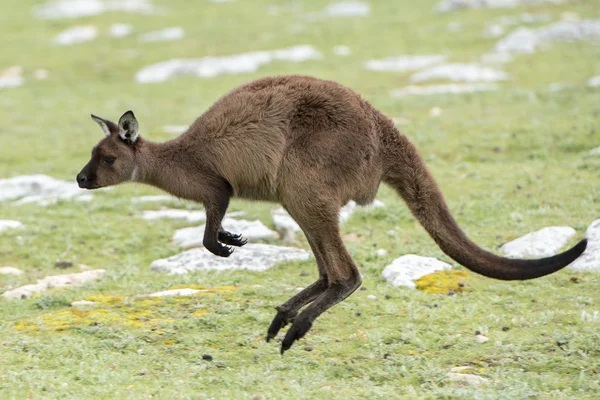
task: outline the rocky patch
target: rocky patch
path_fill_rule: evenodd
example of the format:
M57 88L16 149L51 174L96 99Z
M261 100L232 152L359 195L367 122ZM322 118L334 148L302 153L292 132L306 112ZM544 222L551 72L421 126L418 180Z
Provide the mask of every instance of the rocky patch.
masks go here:
M65 200L72 199L84 196L83 199L89 199L91 195L84 190L79 188L76 183L57 180L51 177L39 174L41 175L19 176L7 179L0 179L0 201L14 200L21 199L14 204L21 204L36 203L43 206L52 204L59 200Z
M23 226L22 222L11 220L0 220L0 232L10 229L15 229L24 227Z
M0 88L14 88L20 86L24 83L24 79L22 75L24 69L20 66L13 66L8 68L0 73Z
M155 11L154 7L150 0L57 0L36 7L33 12L36 17L44 19L77 18L99 15L106 12L115 11L142 13L150 14Z
M449 94L461 94L482 92L491 91L495 91L498 89L498 85L485 83L474 83L470 84L450 84L428 85L422 86L412 85L399 89L392 90L390 94L393 98L401 98L409 96L423 96Z
M96 26L90 25L83 26L75 26L67 29L58 34L53 40L55 44L64 46L76 44L85 42L93 40L98 36L98 30Z
M416 83L433 80L445 80L467 82L491 82L504 81L509 79L509 75L502 71L489 67L476 64L445 64L432 67L416 73L411 76L411 82Z
M544 27L536 29L532 29L521 27L499 41L495 46L494 51L501 53L534 53L541 47L546 46L553 42L595 41L600 40L600 20L583 20L581 21L560 21Z
M426 257L410 254L399 257L383 269L382 276L386 281L394 286L403 286L411 288L416 288L415 281L424 276L438 271L447 270L451 270L452 266L446 263L431 257Z
M34 294L44 292L50 289L59 288L78 286L82 285L90 281L98 279L104 275L105 271L104 269L99 269L63 275L48 276L42 279L38 280L36 284L31 284L23 286L4 292L1 296L7 299L22 299L30 297Z
M4 267L0 267L0 275L13 275L18 276L23 275L23 271L13 267L8 266Z
M574 270L600 272L600 219L597 219L590 225L586 231L586 237L588 240L588 245L584 253L580 257L567 267Z
M500 250L507 256L515 258L533 258L548 257L558 253L561 248L567 244L568 240L574 236L576 232L573 228L564 226L557 226L555 227L546 227L537 231L529 233L523 236L501 246Z
M225 230L235 234L241 234L250 241L256 241L273 239L277 238L277 233L268 228L261 222L257 220L253 221L242 220L238 220L230 218L226 218L222 221L222 225ZM205 225L197 227L193 227L178 229L173 236L173 241L178 245L185 248L196 247L203 247L202 243L205 229Z
M435 11L440 12L449 12L463 9L480 8L513 8L518 6L548 4L559 4L563 2L563 0L443 0L435 6Z
M446 61L447 57L442 55L410 55L406 56L390 57L382 59L365 61L364 67L365 69L375 71L392 71L396 72L413 71L432 66L432 65L439 64Z
M225 74L238 74L255 72L262 66L277 61L284 61L299 62L321 58L321 54L313 47L309 45L301 45L278 50L249 52L230 56L212 57L207 57L196 59L175 59L150 65L138 71L135 78L138 83L149 83L162 82L181 75L191 75L203 78L209 78Z
M234 253L227 258L217 257L204 248L198 249L192 249L168 258L157 260L151 263L150 268L155 271L160 272L167 272L171 274L184 274L195 271L218 270L239 270L264 271L276 264L284 261L301 260L305 260L310 257L310 253L301 249L263 244L257 244L249 243L242 247L235 249Z

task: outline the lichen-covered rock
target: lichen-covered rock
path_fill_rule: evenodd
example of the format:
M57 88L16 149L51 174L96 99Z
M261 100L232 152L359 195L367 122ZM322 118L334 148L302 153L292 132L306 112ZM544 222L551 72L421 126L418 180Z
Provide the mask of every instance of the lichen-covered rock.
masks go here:
M414 282L418 290L433 294L449 294L462 292L466 290L466 285L465 283L469 276L467 272L455 270L443 270L422 276L414 281Z
M502 245L500 249L505 255L515 258L544 257L548 257L557 253L561 248L567 244L568 240L577 233L573 228L564 226L555 226L553 227L546 227L534 232L529 233L521 237Z
M574 270L600 272L600 219L597 219L590 225L586 231L586 235L588 242L586 250L580 257L567 267Z
M489 383L488 379L475 375L471 374L455 373L450 372L447 375L450 380L454 382L465 383L476 387L485 384Z
M267 270L279 262L295 260L304 260L309 258L310 253L302 249L264 244L255 244L249 243L242 247L236 248L233 254L226 258L216 256L204 248L195 248L165 259L160 259L152 262L150 266L152 270L162 272L168 272L171 274L184 274L192 271L207 270L239 270L262 271Z
M222 225L225 230L235 234L242 234L242 236L250 241L268 240L277 238L277 233L266 226L261 222L257 220L253 221L242 220L238 220L230 218L226 218L222 221ZM178 245L185 248L196 247L202 247L205 225L197 227L189 227L176 230L173 236L173 241Z
M412 288L416 288L415 281L424 276L438 271L447 270L451 270L452 266L446 263L431 257L426 257L410 254L395 259L392 263L385 267L382 273L383 278L388 282L395 286L403 286Z
M206 213L203 211L188 210L174 209L163 208L159 210L145 210L143 213L142 218L146 220L153 220L165 218L172 219L183 219L189 222L204 222L206 219Z

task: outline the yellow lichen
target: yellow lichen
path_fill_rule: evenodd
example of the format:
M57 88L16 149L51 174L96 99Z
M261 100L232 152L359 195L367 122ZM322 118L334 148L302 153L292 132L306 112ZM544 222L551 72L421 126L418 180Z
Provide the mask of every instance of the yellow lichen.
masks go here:
M172 324L177 322L173 315L200 317L209 311L203 308L198 308L198 302L193 297L181 296L183 297L128 298L126 302L126 296L106 295L93 295L84 299L98 303L104 308L86 310L72 309L44 315L30 320L20 321L15 324L15 329L22 332L59 331L67 331L72 328L78 327L102 325L114 327L126 327L142 329L148 327L154 330L162 324ZM231 293L238 288L231 286L219 286L221 287L196 289L204 291L197 294L202 295L222 293ZM175 307L178 312L172 312ZM185 288L191 286L183 286L179 288Z
M84 300L91 301L96 302L94 303L111 304L120 303L124 301L125 296L107 295L92 295L84 298Z
M454 291L456 293L465 291L466 287L466 280L470 276L466 272L454 270L445 270L432 273L424 276L415 281L417 289L428 293L437 294L447 294Z

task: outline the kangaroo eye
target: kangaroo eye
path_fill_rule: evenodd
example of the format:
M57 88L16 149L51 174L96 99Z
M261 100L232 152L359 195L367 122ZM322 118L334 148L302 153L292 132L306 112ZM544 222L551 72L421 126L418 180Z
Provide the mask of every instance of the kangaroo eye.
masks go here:
M111 156L107 156L103 158L103 160L104 164L111 165L113 164L116 158Z

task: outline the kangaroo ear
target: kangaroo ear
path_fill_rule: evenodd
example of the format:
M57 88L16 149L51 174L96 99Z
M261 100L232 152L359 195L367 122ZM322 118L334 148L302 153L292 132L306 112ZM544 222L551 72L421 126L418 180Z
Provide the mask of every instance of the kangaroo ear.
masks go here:
M118 124L119 128L119 134L122 139L128 143L131 144L135 143L139 137L139 125L131 109L123 114L119 120Z
M110 121L105 120L93 114L91 114L91 118L100 126L105 135L105 136L109 136L111 132L110 127Z

